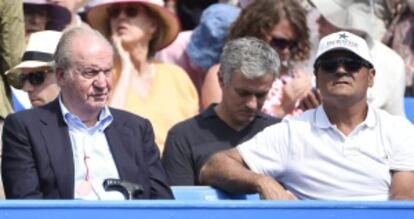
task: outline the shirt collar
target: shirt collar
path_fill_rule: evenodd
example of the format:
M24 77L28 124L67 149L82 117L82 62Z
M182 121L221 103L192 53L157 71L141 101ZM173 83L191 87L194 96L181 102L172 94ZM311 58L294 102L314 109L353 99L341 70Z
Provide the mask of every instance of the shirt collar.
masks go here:
M330 122L322 105L319 105L315 110L314 115L313 122L316 127L323 128L327 128L335 126ZM374 127L376 123L376 118L375 111L372 107L368 105L368 111L367 116L363 122L362 121L361 125L365 125L370 128Z
M204 119L215 116L216 117L218 116L215 110L215 108L218 104L216 103L212 103L214 104L210 104L207 109L206 109L201 113L201 117ZM260 112L258 113L257 113L255 118L260 118L264 117L265 114L261 112Z
M59 95L59 103L63 118L68 127L81 127L85 129L90 129L95 130L100 129L98 130L103 130L111 124L113 120L113 117L108 107L106 106L101 110L97 124L96 123L94 127L88 128L87 128L79 118L79 117L69 111L64 104L61 95Z

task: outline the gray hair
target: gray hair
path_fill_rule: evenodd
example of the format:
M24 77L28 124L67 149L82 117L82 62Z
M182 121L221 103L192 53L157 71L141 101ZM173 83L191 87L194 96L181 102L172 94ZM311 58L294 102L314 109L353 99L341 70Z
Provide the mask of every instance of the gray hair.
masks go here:
M58 44L54 56L54 61L55 69L58 68L62 69L65 73L72 67L73 63L73 57L75 57L73 54L73 42L77 37L81 36L85 36L95 38L100 41L105 45L111 50L114 51L114 50L110 42L99 32L87 26L76 26L68 28L64 31ZM87 46L89 45L84 45Z
M280 68L280 60L274 49L265 42L253 37L243 37L228 42L224 47L220 62L220 73L223 79L223 84L228 84L233 74L238 71L247 79L253 79L261 77L269 73L274 75L275 79L279 76Z

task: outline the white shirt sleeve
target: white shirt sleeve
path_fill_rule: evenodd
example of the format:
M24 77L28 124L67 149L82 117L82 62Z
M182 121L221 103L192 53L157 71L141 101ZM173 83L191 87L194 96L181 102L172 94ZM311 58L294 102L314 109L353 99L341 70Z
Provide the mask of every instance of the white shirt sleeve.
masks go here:
M275 178L282 174L284 170L288 152L287 148L288 144L289 129L288 128L288 122L284 121L277 124L268 127L261 132L257 134L251 139L236 147L244 161L247 165L252 171L257 173L271 176Z
M390 146L389 157L390 169L400 171L414 171L414 125L409 122L406 118L401 117L393 121L393 124L386 124L388 129L388 130L392 130L392 135L388 134L386 137L388 142Z

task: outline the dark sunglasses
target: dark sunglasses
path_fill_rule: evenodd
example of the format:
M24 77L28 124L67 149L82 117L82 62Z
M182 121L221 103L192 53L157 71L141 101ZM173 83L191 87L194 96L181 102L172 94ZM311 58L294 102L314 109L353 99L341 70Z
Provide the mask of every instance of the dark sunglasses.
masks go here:
M282 50L287 48L291 49L295 47L296 47L296 41L290 40L289 40L282 38L273 37L270 42L269 44L274 48L280 49Z
M138 8L134 6L130 6L122 7L118 5L110 7L107 9L107 13L110 19L111 18L116 18L120 15L122 11L124 11L126 15L130 18L136 17L138 14L139 10Z
M37 72L32 72L28 74L23 74L22 72L19 76L20 81L22 86L23 86L26 80L32 85L34 86L38 86L42 84L44 81L46 77L46 74L50 71L35 71Z
M318 69L319 67L325 71L323 72L331 73L335 73L339 66L343 65L346 71L349 72L355 72L362 68L363 67L372 68L373 66L368 62L359 58L349 58L339 57L341 58L323 59L319 60L315 65L315 69Z

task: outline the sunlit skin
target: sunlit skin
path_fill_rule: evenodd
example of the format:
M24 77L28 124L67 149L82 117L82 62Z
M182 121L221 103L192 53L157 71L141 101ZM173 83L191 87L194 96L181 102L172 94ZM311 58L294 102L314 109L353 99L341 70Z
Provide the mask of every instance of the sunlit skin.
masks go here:
M25 24L25 33L26 43L30 37L32 33L45 30L48 20L48 13L46 8L47 7L34 5L25 6L24 20Z
M72 68L66 72L58 71L57 76L58 82L62 90L63 101L66 107L73 113L79 116L83 122L90 125L97 121L97 116L104 106L105 107L109 99L110 92L112 87L113 50L101 40L91 35L81 35L72 42Z
M375 73L375 70L364 67L355 72L347 72L343 65L339 65L335 73L331 73L325 72L322 68L318 68L316 74L316 79L317 85L324 100L324 106L325 104L343 107L355 105L357 103L367 103L367 89L373 86ZM355 55L348 51L337 51L326 54L323 58L348 57L354 57Z
M44 105L54 100L58 96L60 89L56 82L55 76L52 69L49 67L41 67L39 68L26 68L22 69L22 74L28 74L32 72L41 71L47 71L44 82L39 85L33 85L26 79L24 83L22 89L27 92L32 106L37 107Z
M118 36L121 40L123 45L126 50L130 50L135 47L140 46L144 48L148 47L149 42L156 30L156 25L152 19L147 15L146 10L142 5L136 4L114 4L116 5L111 7L119 7L123 8L127 7L135 7L139 10L137 16L133 17L128 17L123 9L117 18L110 18L110 26L112 35Z
M223 91L222 101L216 108L218 114L228 125L237 130L240 130L247 126L255 117L260 111L266 98L267 94L271 87L275 77L271 74L266 74L260 78L252 79L247 79L240 72L235 72L232 76L229 82L225 85L221 80L221 87Z
M274 26L268 37L267 42L271 42L272 37L280 38L288 40L295 40L296 38L296 33L292 24L286 19L282 19L279 23ZM289 48L288 47L283 49L277 48L276 47L277 54L278 52L279 58L283 61L288 60L290 56L291 52Z

